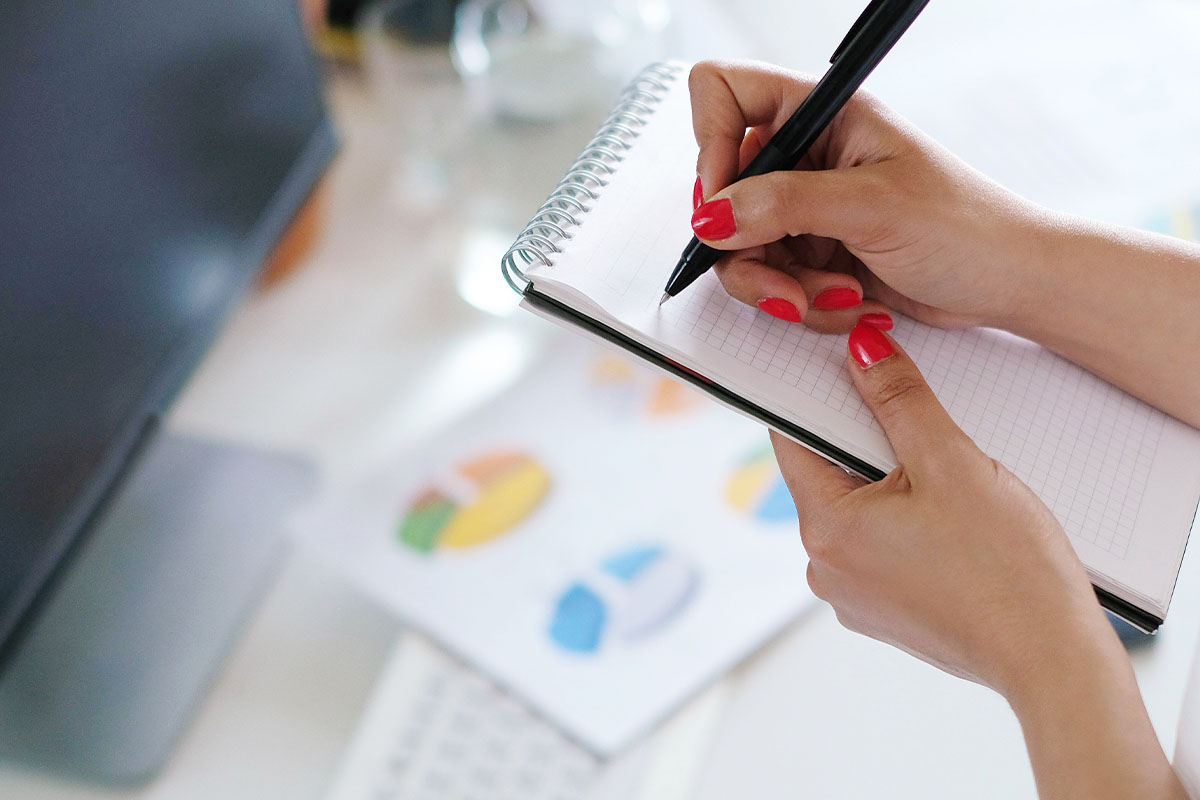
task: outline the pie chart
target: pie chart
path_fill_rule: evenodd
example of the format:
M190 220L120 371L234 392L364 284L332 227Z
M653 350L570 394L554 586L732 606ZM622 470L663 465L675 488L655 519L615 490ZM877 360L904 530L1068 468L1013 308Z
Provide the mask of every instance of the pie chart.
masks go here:
M536 461L526 454L513 451L501 451L487 454L462 463L417 493L397 529L400 543L420 553L428 553L440 548L465 549L485 543L508 532L532 513L544 499L550 487L550 474Z
M592 370L592 381L602 398L613 408L623 414L640 414L654 418L673 417L688 413L701 405L701 396L690 388L674 380L636 367L627 360L614 355L605 353L595 360Z
M664 627L688 605L699 583L697 570L688 562L657 545L639 545L621 551L602 561L590 575L570 583L560 596L554 608L548 630L551 641L561 649L575 653L588 654L596 652L608 641L632 642L649 637Z
M772 450L768 444L751 451L749 456L738 465L726 486L725 497L731 506L761 522L773 523L792 522L797 520L794 502L779 471Z

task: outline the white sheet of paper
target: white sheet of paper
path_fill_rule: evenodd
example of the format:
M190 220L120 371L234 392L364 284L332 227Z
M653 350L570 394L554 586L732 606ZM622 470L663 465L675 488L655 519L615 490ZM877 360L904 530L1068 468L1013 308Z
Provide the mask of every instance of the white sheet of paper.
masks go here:
M744 657L812 602L795 517L762 427L714 405L707 398L596 346L573 340L562 343L525 381L420 451L411 453L357 489L323 504L301 525L308 539L381 601L520 697L591 749L608 755L620 749L698 689ZM480 459L507 452L507 462L486 469ZM410 527L407 545L400 532L422 507L427 515Z

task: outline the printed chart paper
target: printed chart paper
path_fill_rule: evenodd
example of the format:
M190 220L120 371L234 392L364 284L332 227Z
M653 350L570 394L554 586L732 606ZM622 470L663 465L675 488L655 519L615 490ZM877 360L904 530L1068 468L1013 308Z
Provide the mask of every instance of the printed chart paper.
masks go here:
M774 461L765 431L695 392L606 350L573 341L561 343L527 380L419 452L412 452L352 492L326 502L305 521L308 538L379 599L597 753L612 754L758 646L812 602L805 578L806 558L798 536L795 509Z

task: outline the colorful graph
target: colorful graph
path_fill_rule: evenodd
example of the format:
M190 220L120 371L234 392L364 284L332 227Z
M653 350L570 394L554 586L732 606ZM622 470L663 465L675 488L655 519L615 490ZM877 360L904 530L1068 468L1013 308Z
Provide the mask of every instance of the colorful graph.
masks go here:
M592 575L571 583L560 596L555 606L548 630L549 638L560 648L576 653L595 653L607 641L634 641L649 636L664 627L688 605L699 583L698 572L688 562L656 545L627 548L604 560Z
M550 489L550 476L542 466L524 453L505 451L487 454L464 463L417 494L399 525L398 535L401 542L416 551L427 553L439 548L461 549L479 545L506 533L536 509Z
M768 444L756 449L743 461L739 464L726 486L726 499L734 508L751 515L757 520L770 523L793 522L797 520L794 502L779 471L772 450Z
M657 418L676 416L692 411L701 405L702 397L698 393L681 383L635 366L627 360L613 354L603 353L595 359L591 372L591 380L605 399L618 411L625 414L638 413Z

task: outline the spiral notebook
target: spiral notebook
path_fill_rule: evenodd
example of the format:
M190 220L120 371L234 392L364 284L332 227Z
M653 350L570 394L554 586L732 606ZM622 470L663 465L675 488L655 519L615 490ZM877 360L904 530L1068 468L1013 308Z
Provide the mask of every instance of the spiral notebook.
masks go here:
M845 374L845 336L821 335L730 299L711 271L664 307L658 305L665 281L690 235L691 195L697 149L692 134L685 64L669 63L647 66L621 95L614 109L503 258L502 271L528 310L625 350L866 478L879 479L896 465L894 452ZM950 415L985 450L1033 488L1064 525L1104 607L1144 630L1155 631L1166 615L1200 496L1200 433L1030 341L997 330L944 331L897 315L893 334L916 361Z

